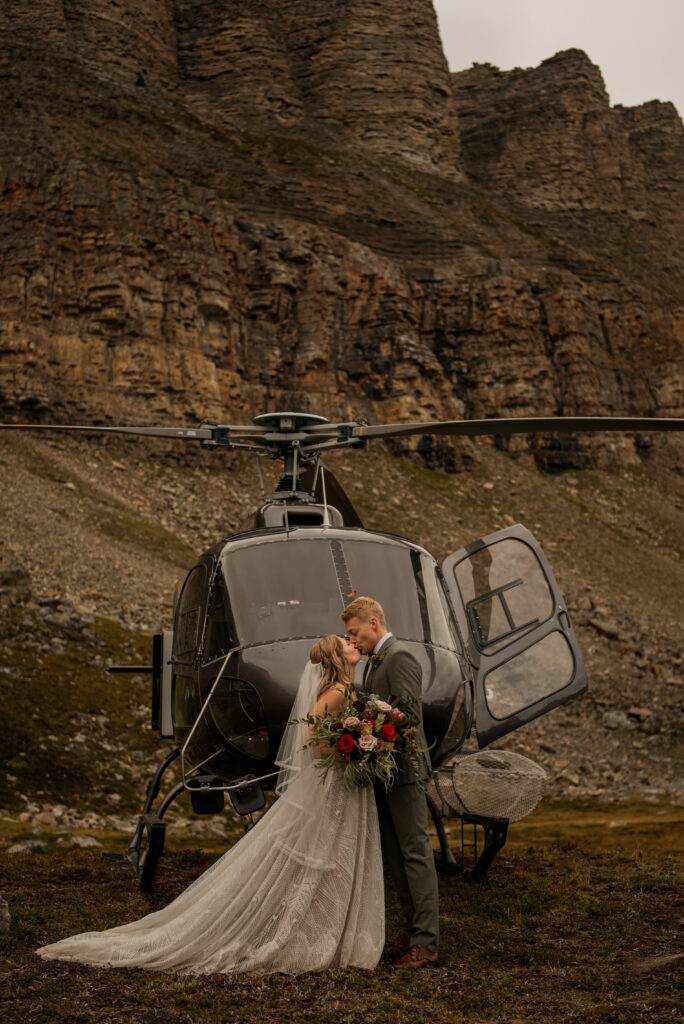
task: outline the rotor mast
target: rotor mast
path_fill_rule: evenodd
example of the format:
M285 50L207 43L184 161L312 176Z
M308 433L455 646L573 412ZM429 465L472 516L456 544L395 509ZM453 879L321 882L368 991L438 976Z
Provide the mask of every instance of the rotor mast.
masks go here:
M302 448L301 442L307 438L306 429L317 425L321 426L329 422L326 418L313 414L289 412L263 414L253 419L256 426L265 426L269 432L263 437L275 447L270 457L283 459L283 472L274 493L267 496L267 500L292 500L314 502L314 495L303 488L299 474L301 468L312 464L317 465L321 454L318 450L308 451Z

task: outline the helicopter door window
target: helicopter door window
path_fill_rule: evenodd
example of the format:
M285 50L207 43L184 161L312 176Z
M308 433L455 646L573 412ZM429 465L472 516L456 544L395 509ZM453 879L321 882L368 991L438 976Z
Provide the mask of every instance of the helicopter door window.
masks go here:
M576 663L569 644L561 632L555 631L548 634L517 657L496 667L485 676L484 682L487 704L493 718L504 719L534 704L551 693L563 689L572 679Z
M442 566L459 629L468 637L468 656L473 672L478 744L481 748L523 724L568 701L586 688L587 680L579 645L561 592L540 546L526 528L518 524L475 542L449 556Z
M516 625L508 604L506 592L523 584L522 580L518 579L471 601L466 607L479 645L484 649L503 640L507 640L522 632L526 631L540 622L537 618Z
M455 565L454 572L457 584L467 611L475 640L479 648L490 654L502 649L515 639L549 619L554 611L553 594L540 563L531 547L518 539L508 538L477 550Z

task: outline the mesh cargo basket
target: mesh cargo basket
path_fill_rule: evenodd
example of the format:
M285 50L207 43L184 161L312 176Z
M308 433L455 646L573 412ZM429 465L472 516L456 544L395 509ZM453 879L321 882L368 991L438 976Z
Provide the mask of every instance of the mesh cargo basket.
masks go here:
M445 816L470 814L490 818L504 818L511 822L518 821L533 811L541 799L545 788L546 774L538 764L519 754L501 750L487 750L473 753L456 755L446 764L436 769L428 791L435 801L442 804L442 812Z

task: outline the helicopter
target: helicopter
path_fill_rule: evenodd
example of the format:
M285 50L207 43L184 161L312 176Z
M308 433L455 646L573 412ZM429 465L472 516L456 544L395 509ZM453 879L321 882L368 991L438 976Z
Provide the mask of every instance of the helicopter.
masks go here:
M161 737L175 744L152 776L133 837L124 855L109 855L130 861L140 888L150 889L165 842L165 814L175 799L189 791L195 813L219 814L227 794L235 810L249 820L266 806L265 790L274 789L278 771L275 758L310 648L322 635L341 632L340 612L358 595L372 596L382 604L391 630L417 657L423 672L423 719L434 770L450 764L474 731L479 750L585 692L589 681L564 597L539 543L523 525L514 525L472 542L447 557L441 566L424 547L404 537L366 528L345 491L321 459L326 451L365 446L369 441L426 434L469 437L539 433L684 429L683 418L625 417L539 417L369 425L361 422L332 423L318 414L285 411L261 414L249 425L201 424L198 428L3 424L8 429L46 429L113 433L193 441L210 450L245 450L257 457L263 492L262 458L282 459L282 474L276 488L241 526L198 558L175 596L172 628L153 637L151 664L111 666L108 672L152 674L151 724ZM506 841L508 818L471 811L452 802L450 807L466 822L484 828L485 845L473 871L482 876ZM443 828L444 805L427 793L445 868L458 869ZM154 809L166 771L179 759L181 777Z

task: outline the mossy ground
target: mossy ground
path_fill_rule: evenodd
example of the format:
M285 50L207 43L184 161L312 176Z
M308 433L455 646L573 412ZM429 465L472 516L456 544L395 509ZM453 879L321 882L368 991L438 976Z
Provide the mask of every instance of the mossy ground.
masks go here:
M474 884L454 875L440 877L442 944L440 965L417 974L382 961L376 971L337 970L320 975L249 977L192 977L41 962L32 952L38 946L79 930L107 928L162 907L213 861L220 850L171 848L161 864L155 892L149 897L136 890L127 868L101 860L97 852L56 850L50 854L26 854L3 858L0 888L9 900L13 926L1 950L0 1018L14 1024L64 1024L152 1022L199 1024L341 1021L348 1024L434 1022L585 1022L589 1024L660 1024L681 1019L684 1002L678 993L675 964L666 958L676 953L676 929L681 916L681 873L676 859L658 850L645 854L630 845L629 825L614 849L597 849L590 829L578 828L573 840L561 837L530 846L524 827L518 826L518 840L504 850L483 882ZM658 809L651 808L650 829L666 850L671 846L671 824L658 823ZM398 906L388 893L388 938L396 934L400 925Z
M123 813L139 811L143 786L143 765L156 767L156 753L161 741L149 728L150 675L107 675L106 666L113 661L136 665L148 664L151 657L151 639L131 632L111 620L97 618L90 624L78 622L57 627L46 620L49 608L36 613L20 607L4 610L0 618L3 640L0 668L3 679L0 700L4 725L0 761L0 806L12 811L25 810L25 798L43 804L60 804L80 810Z

